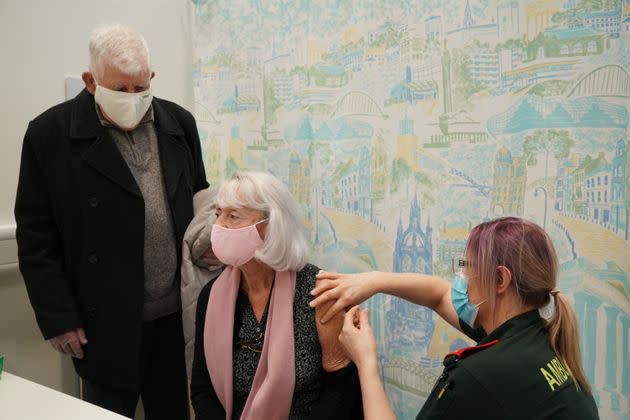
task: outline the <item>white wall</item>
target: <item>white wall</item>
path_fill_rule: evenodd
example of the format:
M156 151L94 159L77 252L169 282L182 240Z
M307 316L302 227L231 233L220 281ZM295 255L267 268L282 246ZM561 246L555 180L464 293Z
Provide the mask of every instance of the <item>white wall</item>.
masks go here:
M142 33L148 41L156 76L151 85L156 95L176 102L191 110L193 98L190 69L191 55L190 30L191 14L191 0L42 0L36 1L14 0L0 0L0 50L2 57L0 84L0 119L3 133L0 143L0 232L6 226L14 225L13 211L22 139L29 120L50 107L64 100L64 75L79 75L87 69L88 57L87 45L90 32L95 25L103 23L122 23L133 27ZM69 360L58 355L41 338L21 279L15 268L0 265L0 354L6 354L5 369L24 377L65 392L77 395L76 381ZM0 243L0 247L11 248L7 243Z

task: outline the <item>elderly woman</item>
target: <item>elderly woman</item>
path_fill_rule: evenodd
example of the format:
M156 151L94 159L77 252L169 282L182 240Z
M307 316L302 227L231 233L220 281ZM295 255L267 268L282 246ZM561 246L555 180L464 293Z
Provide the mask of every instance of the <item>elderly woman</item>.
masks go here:
M237 174L218 189L216 200L216 222L212 228L212 252L226 266L220 276L206 285L200 292L197 307L195 350L191 380L191 400L197 419L225 418L262 419L346 418L361 417L360 387L356 369L346 356L337 340L344 319L340 315L330 325L317 322L316 312L308 306L319 268L305 262L308 250L296 204L286 187L271 174L250 172Z

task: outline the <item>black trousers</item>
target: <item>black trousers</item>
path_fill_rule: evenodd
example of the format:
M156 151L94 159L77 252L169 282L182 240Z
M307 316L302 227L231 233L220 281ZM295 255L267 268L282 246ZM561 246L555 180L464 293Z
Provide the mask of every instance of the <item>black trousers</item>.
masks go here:
M140 356L140 376L141 382L136 390L125 388L119 389L111 386L84 381L84 400L132 419L135 413L139 397L142 398L145 416L145 420L189 420L188 386L185 365L184 342L182 326L181 312L143 323L142 340L142 346Z

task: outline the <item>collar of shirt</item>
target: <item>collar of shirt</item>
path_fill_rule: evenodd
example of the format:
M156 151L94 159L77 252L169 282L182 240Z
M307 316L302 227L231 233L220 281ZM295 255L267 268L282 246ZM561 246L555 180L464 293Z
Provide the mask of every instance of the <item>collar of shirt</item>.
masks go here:
M542 319L537 309L526 312L508 320L498 327L491 333L485 336L478 344L481 345L497 339L500 341L505 339L519 332L520 331L537 323L541 323L542 328Z
M98 105L99 104L95 104L96 111L100 122L102 126L107 127L120 129L105 119ZM139 125L149 122L154 122L154 118L153 105L151 104L149 108L139 123Z

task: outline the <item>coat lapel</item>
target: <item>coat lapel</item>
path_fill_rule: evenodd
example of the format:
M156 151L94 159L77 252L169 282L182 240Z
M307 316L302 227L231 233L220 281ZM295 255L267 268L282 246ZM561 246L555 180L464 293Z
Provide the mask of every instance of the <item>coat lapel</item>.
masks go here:
M172 202L179 185L179 179L182 173L184 166L189 164L187 162L188 156L187 151L182 140L184 133L181 127L173 117L162 107L158 101L154 100L153 106L160 158L163 176L169 201Z
M76 97L72 113L71 132L71 137L82 139L95 139L83 157L87 164L124 189L133 194L142 198L142 194L132 174L114 142L100 123L97 115L93 96L85 90ZM182 139L184 132L179 123L161 106L159 101L154 99L152 103L162 171L169 201L173 199L177 190L183 169L188 163L189 155Z
M127 191L142 198L142 194L132 174L114 142L100 123L95 106L94 97L85 89L76 97L72 112L70 132L72 138L88 140L95 139L83 156L84 161L94 169Z
M130 170L112 139L107 136L99 136L84 156L86 163L106 177L124 189L133 194L142 197L142 194Z

